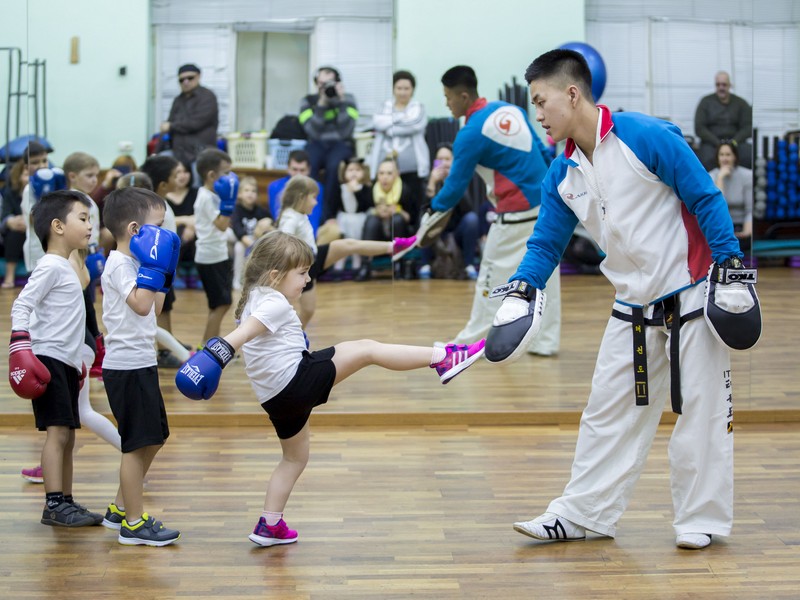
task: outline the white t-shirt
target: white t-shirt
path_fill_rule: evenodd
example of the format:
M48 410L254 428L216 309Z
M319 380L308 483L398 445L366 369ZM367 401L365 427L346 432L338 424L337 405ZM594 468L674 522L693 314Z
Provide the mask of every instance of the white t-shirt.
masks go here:
M242 347L246 373L260 403L264 403L282 391L295 375L305 346L301 323L297 314L284 295L269 287L253 287L241 317L241 322L251 316L258 319L269 331L245 343Z
M116 370L131 370L153 366L157 364L155 345L157 326L154 306L146 316L141 316L134 312L127 303L127 298L136 286L139 264L134 258L117 251L111 251L101 278L103 293L103 322L108 332L105 338L106 353L103 362L103 367Z
M12 330L25 330L30 332L34 354L47 356L72 366L80 371L82 362L81 351L85 338L86 316L82 290L78 276L68 260L53 254L46 254L40 258L27 283L13 304L11 312Z
M177 228L176 219L174 211L169 203L164 199L165 211L165 215L163 223L162 228L166 229L175 233L177 233Z
M312 227L308 215L303 214L291 208L285 208L280 214L278 229L283 232L298 237L307 243L312 249L315 256L318 251Z
M229 258L226 231L219 230L213 223L219 215L220 198L215 194L203 186L198 191L194 207L196 239L195 254L195 262L201 264L214 264L222 262Z
M42 245L38 237L35 233L30 215L32 207L32 195L30 189L30 185L26 185L22 193L21 206L22 213L26 226L26 239L23 246L23 253L25 265L28 272L32 272L36 266L37 262L45 255Z

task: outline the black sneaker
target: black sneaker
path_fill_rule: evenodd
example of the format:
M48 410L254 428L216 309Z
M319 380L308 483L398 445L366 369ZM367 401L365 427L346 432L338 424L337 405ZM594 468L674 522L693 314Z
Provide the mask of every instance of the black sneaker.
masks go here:
M75 527L91 526L97 524L95 518L88 511L83 512L75 505L67 502L63 502L53 508L46 507L43 512L41 523L52 526Z
M127 520L123 520L121 526L118 539L119 543L125 545L134 545L163 546L171 544L180 538L180 531L165 528L161 522L157 521L145 512L138 524L132 526L128 524Z
M96 525L102 524L104 519L102 514L90 512L88 509L77 502L73 501L73 506L77 508L80 512L91 517Z
M157 363L157 368L177 369L179 368L184 364L179 359L168 350L158 350Z
M110 529L119 530L125 517L125 511L121 511L113 502L108 507L104 517L102 521L102 525Z

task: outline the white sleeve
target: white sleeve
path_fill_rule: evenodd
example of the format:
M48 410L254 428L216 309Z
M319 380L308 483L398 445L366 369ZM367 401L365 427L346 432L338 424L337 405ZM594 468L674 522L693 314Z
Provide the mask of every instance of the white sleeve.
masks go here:
M49 292L58 278L57 270L50 268L40 268L33 271L28 281L12 305L11 314L12 330L20 330L29 331L31 314L36 307L40 305L44 298Z
M271 333L275 333L284 325L289 322L293 311L292 307L284 299L283 303L278 297L265 295L258 299L254 306L250 315L262 323Z

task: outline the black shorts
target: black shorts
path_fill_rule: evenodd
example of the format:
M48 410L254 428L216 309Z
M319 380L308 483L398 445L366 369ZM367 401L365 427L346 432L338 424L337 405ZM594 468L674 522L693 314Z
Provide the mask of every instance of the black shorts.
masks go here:
M153 366L139 369L123 370L102 369L102 374L109 405L116 420L121 440L121 449L124 454L146 446L158 446L163 444L169 436L169 430L163 398L160 391L157 368Z
M162 312L170 312L172 309L176 299L176 295L174 289L170 288L168 292L167 292L165 296L165 300L162 308Z
M279 438L288 439L300 432L307 422L314 407L326 403L336 377L336 369L332 359L335 352L334 346L313 352L303 351L303 357L293 378L286 387L275 396L262 404L262 408L267 412Z
M207 297L209 309L214 309L221 306L229 306L232 302L233 266L232 260L228 259L219 263L209 264L195 264L199 274Z
M37 355L38 359L48 368L51 378L44 393L32 401L36 427L40 431L45 431L50 426L62 426L78 430L81 426L78 406L79 388L79 372L73 367L56 359L47 356Z
M326 244L318 247L315 259L309 270L309 276L312 280L304 287L303 292L310 291L314 287L316 279L326 271L324 267L328 255L329 245Z

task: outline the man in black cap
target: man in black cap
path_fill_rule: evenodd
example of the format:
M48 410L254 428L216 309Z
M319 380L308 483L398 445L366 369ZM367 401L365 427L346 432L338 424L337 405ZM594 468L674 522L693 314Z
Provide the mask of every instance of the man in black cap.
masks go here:
M170 135L172 149L175 157L190 169L198 154L207 147L216 148L218 117L217 98L212 91L200 85L200 68L193 64L185 64L178 69L178 76L181 92L174 100L167 120L161 124L161 133Z

